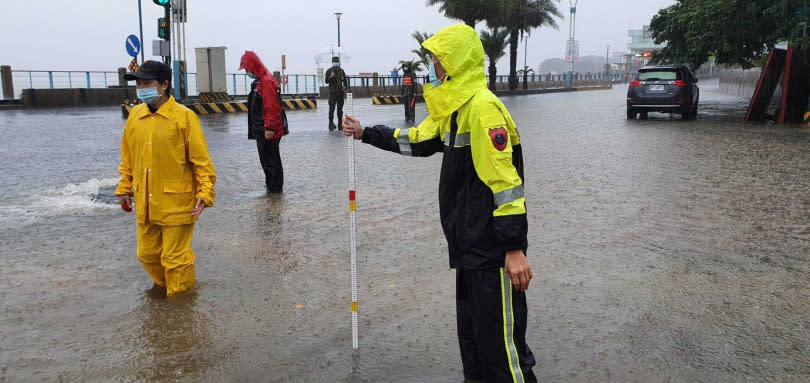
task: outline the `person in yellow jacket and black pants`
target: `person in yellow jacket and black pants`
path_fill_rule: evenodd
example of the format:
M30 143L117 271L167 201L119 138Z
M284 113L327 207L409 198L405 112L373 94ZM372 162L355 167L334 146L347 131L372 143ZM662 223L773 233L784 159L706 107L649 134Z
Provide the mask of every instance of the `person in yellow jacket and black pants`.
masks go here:
M523 164L520 140L515 124L502 102L486 87L483 46L474 30L466 25L453 25L443 29L422 44L431 54L429 73L431 84L424 85L424 96L429 115L418 127L394 129L379 125L364 128L354 116L344 117L344 134L383 149L411 156L428 156L441 151L444 155L440 174L439 199L441 222L448 243L450 267L456 270L457 330L465 379L489 382L537 382L532 369L536 361L525 340L527 309L525 292L532 278L532 271L525 255L527 247L527 222L524 193Z
M194 255L191 246L194 224L204 209L214 205L216 176L208 151L199 118L188 108L176 102L170 94L171 71L167 65L154 61L146 61L135 72L124 75L128 81L135 80L138 98L143 102L131 110L125 126L121 142L120 180L115 193L126 211L131 211L134 195L137 226L137 257L159 288L164 288L168 297L188 290L195 284Z

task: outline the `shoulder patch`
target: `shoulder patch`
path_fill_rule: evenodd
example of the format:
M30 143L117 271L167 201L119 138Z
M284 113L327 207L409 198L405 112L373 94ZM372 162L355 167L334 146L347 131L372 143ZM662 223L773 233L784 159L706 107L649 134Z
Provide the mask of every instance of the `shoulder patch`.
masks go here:
M489 129L489 135L494 146L497 150L502 151L506 148L508 140L508 133L506 129L502 127L496 128Z

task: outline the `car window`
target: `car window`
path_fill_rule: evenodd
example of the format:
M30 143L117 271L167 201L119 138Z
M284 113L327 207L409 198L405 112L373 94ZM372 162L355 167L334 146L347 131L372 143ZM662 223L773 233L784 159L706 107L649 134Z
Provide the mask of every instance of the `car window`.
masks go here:
M649 70L647 71L640 71L638 75L638 80L645 81L654 81L658 80L661 81L666 81L675 80L679 78L677 71L661 71Z

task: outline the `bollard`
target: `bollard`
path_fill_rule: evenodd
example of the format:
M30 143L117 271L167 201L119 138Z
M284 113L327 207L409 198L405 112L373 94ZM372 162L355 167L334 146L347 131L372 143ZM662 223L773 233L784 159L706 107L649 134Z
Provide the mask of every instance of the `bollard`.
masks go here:
M125 78L125 74L127 73L127 69L119 66L118 71L118 78L119 86L124 87L126 87L128 84Z
M0 80L2 83L3 98L7 100L14 99L14 93L12 77L11 66L4 65L0 67Z

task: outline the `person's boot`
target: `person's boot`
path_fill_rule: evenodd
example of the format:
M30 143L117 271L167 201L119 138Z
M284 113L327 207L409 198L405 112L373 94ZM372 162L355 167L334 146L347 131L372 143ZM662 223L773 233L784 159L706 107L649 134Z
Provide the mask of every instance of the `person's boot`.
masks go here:
M329 131L334 131L336 129L336 125L331 121L329 123Z
M341 131L343 130L342 121L342 116L341 116L338 118L339 122L337 126L337 128L340 132Z

